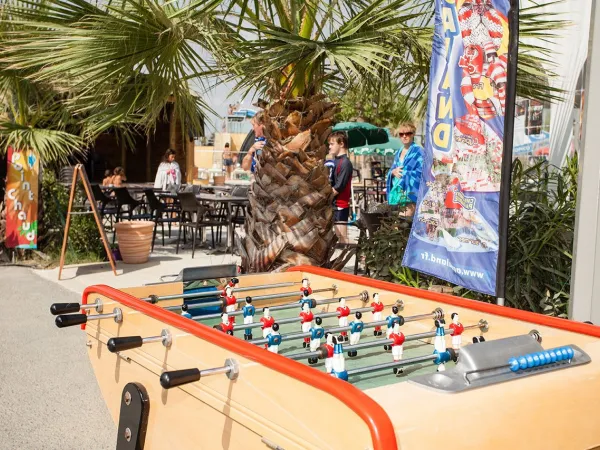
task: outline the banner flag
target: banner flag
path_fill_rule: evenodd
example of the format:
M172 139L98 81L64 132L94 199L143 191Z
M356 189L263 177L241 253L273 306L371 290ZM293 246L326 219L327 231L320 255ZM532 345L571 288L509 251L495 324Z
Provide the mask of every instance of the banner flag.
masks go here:
M509 28L508 24L509 0L436 0L435 29L430 75L423 171L412 230L402 264L461 286L495 296L499 237L499 204L507 83L507 66L509 42Z
M11 248L36 249L38 233L38 188L39 160L33 151L18 151L9 146L8 153L8 165L6 191L6 238L5 243L6 247Z

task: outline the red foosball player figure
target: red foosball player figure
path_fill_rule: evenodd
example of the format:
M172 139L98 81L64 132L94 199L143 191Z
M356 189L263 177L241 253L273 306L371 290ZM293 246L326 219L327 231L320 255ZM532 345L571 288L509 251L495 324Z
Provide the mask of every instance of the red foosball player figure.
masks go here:
M395 362L402 360L403 349L403 345L405 341L405 336L400 330L400 324L395 322L394 326L393 331L390 335L390 339L392 339L392 345L391 343L393 360ZM399 374L403 373L403 369L400 367L394 367L393 370L394 374Z
M222 291L222 296L226 296L227 295L226 290L227 287L229 287L233 289L239 283L239 279L234 277L235 278L231 278Z
M267 338L268 334L272 333L272 327L275 322L275 319L270 315L270 311L268 307L264 307L263 310L263 317L259 320L262 324L261 328L263 334L263 338ZM265 349L267 347L266 343L265 345Z
M311 331L312 323L314 316L311 311L308 303L304 303L302 306L302 310L299 315L301 322L301 329L303 333L307 333ZM310 344L310 337L304 337L303 348L307 348Z
M229 313L235 311L237 306L237 300L233 293L233 289L230 285L225 288L226 295L225 296L225 312ZM229 320L233 325L235 322L235 316L229 316Z
M339 305L337 309L339 324L340 327L348 327L348 317L350 314L350 308L346 305L346 301L343 297L339 299ZM340 340L348 341L349 339L347 331L342 331L341 333Z
M379 299L379 294L374 292L373 297L373 301L370 306L373 308L373 321L382 321L382 314L384 307L383 303ZM380 336L383 334L381 325L374 328L374 336Z
M459 351L461 346L462 338L462 334L464 331L464 327L459 321L459 317L458 313L452 313L451 316L452 322L449 327L452 331L452 346L455 351Z
M328 374L333 370L333 363L334 345L337 344L337 339L333 335L333 334L328 332L325 336L326 342L324 346L327 352L327 356L325 359L325 369Z
M308 295L312 295L313 292L311 287L310 286L310 280L309 282L308 278L305 278L303 279L302 280L302 286L300 289L301 293L302 292L305 290L309 291L308 292Z
M222 321L223 322L219 324L214 326L214 328L219 330L230 335L233 335L234 324L230 322L230 318L226 312L225 312L221 314Z

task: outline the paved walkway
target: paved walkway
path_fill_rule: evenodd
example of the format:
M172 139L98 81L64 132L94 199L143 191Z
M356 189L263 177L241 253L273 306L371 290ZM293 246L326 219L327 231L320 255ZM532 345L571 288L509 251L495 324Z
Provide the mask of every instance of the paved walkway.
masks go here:
M114 449L116 442L116 429L105 405L87 356L84 336L79 327L59 329L54 325L54 319L49 312L49 306L55 302L79 302L80 296L37 276L28 269L1 267L0 272L0 326L2 333L0 345L0 450L79 450L84 449L95 450Z

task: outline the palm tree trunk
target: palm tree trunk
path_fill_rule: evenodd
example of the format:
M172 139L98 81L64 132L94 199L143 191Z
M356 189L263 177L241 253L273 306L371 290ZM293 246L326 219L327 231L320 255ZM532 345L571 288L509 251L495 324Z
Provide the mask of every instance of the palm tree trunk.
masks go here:
M249 196L250 206L246 224L246 237L241 243L242 267L245 273L282 270L290 266L303 264L321 266L327 265L331 257L337 238L333 230L332 189L329 180L328 170L323 164L327 151L326 141L331 131L332 119L337 110L337 104L326 101L324 94L311 97L276 101L265 109L266 121L265 132L267 143L258 159L254 182Z

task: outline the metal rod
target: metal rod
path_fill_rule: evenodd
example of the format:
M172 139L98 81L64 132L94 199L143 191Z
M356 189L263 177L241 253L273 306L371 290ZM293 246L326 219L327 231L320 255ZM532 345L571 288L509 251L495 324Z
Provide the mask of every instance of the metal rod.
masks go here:
M149 343L158 342L163 340L163 336L153 336L155 337L151 337L143 338L142 340L143 344Z
M220 295L220 291L212 291L195 293L179 294L139 298L143 301L162 301L178 299L190 299L212 297ZM286 282L282 283L263 285L251 286L238 288L234 288L234 292L244 292L252 290L261 290L285 287L289 287L300 284L302 282Z
M337 297L329 299L320 300L316 300L316 306L334 303L338 303L340 298L344 298L347 300L352 300L356 298L364 298L363 294L358 294L353 296L341 297ZM269 308L271 312L296 308L300 309L300 304L296 302L270 307ZM199 321L213 319L221 317L221 313L214 313L216 314L211 314L193 317L193 320ZM227 314L230 316L237 316L243 314L243 310L236 310Z
M437 318L440 314L439 310L436 310L431 313L404 317L404 322L410 322L427 318ZM310 337L312 333L306 332L308 333L297 333L281 335L282 341ZM363 324L364 329L380 326L384 326L387 324L387 320L383 320L379 321L376 321ZM337 327L325 329L325 332L336 333L350 330L352 326L348 325L349 326ZM267 339L259 339L251 341L255 345L267 344ZM350 312L357 312L360 310L353 310ZM321 315L320 317L325 317Z
M380 339L353 345L343 346L344 353L361 349L386 345L393 343L393 339ZM431 337L435 337L437 331L432 331L428 332L420 333L405 336L405 342L428 338ZM291 359L298 360L311 357L318 357L322 354L317 351L313 352L308 352L298 353L285 356ZM475 325L464 326L464 330L476 328L484 329L484 322L482 321ZM453 330L449 328L445 328L445 334L449 335L453 335ZM252 341L256 344L259 345L262 340ZM333 332L333 328L328 331ZM485 326L487 326L487 322L485 322ZM339 327L344 329L347 327ZM310 333L304 333L307 334L310 336ZM284 337L282 334L282 341Z
M422 356L410 358L393 362L353 369L347 371L348 376L363 374L368 373L379 371L396 367L401 367L403 366L417 363L431 360L432 361L438 358L438 354L431 354Z
M264 325L260 322L256 322L251 324L240 324L234 326L234 331L239 330L258 328ZM279 325L292 323L301 321L301 317L293 317L279 320L275 319L275 323L279 324ZM333 312L318 314L314 315L314 318L320 317L325 318L333 317L338 315L337 311ZM365 312L370 311L373 309L370 307L366 307L353 310L353 312Z
M202 370L200 372L202 378L208 376L210 376L220 374L225 374L231 371L232 367L230 366L225 366L221 367Z
M120 317L122 317L122 313L120 309L119 308L115 308L112 313L99 314L95 315L89 315L87 316L87 320L98 320L108 318L115 318L116 321L120 321Z
M272 294L252 297L253 302L255 301L281 298L292 297L296 296L301 299L302 295L299 291L293 291L295 292L290 292L278 294ZM216 306L223 306L223 300L218 300L209 302L191 305L186 305L187 311L195 309L199 309L207 307ZM336 291L337 287L333 286L330 288L328 288L313 290L313 294L318 293L332 291ZM245 302L245 297L236 298L236 303L240 303Z

